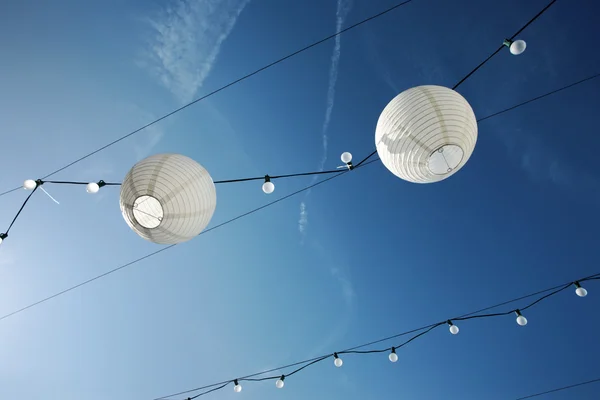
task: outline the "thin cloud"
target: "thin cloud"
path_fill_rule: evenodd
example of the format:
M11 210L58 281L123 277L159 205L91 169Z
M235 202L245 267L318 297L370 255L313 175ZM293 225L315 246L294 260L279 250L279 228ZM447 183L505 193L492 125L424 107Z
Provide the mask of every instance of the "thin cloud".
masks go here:
M339 64L341 55L341 35L335 36L335 43L331 58L326 104L326 108L324 120L321 131L322 137L322 155L318 170L322 171L327 160L328 144L328 131L335 102L335 97L336 85L338 77ZM338 0L336 14L336 32L339 32L342 28L346 18L352 7L352 0ZM302 235L306 235L306 226L308 222L306 208L306 202L303 201L300 208L301 212L298 228ZM306 199L312 190L308 190L304 197ZM312 183L316 182L317 176L312 178Z
M201 87L211 71L220 51L221 46L233 29L239 16L250 0L182 0L180 1L170 1L168 5L162 9L157 18L148 20L155 34L151 40L141 65L149 69L168 90L180 101L184 103L191 101Z
M306 206L304 202L300 202L300 215L298 223L298 228L301 233L304 233L306 229L306 226L308 222L308 214L306 210Z

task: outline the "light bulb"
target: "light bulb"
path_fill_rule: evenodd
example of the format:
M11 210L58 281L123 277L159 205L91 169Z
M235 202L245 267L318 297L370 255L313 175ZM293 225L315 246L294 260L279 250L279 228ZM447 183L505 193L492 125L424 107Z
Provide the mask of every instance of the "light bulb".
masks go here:
M0 233L0 245L3 241L7 236L7 235L2 233L1 235Z
M278 380L276 382L276 388L280 389L284 387L284 382L285 376L283 376Z
M234 380L234 392L238 393L242 391L242 387L238 382L237 380Z
M270 182L266 182L262 185L262 189L264 193L269 194L273 193L275 187L273 183L269 181Z
M23 188L27 190L31 190L35 189L37 185L36 181L35 181L31 179L27 179L29 180L25 180L24 183Z
M352 161L352 154L348 152L345 152L341 154L341 161L347 164Z
M523 40L517 40L513 42L512 42L509 48L511 54L515 55L519 55L521 54L525 51L526 47L526 42Z
M394 348L392 348L392 352L390 353L388 357L390 361L394 363L398 361L398 357L396 353Z
M519 310L516 310L515 312L517 316L516 321L518 325L523 326L527 325L527 319L521 314Z
M342 359L338 357L337 353L334 353L334 365L339 368L340 367L344 364L343 363Z
M587 295L587 290L580 285L577 281L573 283L576 287L576 292L577 296L582 297L588 296Z
M451 334L455 335L459 333L459 327L453 324L451 326L450 324L449 330Z
M97 183L93 182L91 182L87 184L86 189L87 193L94 194L98 192L100 188L100 187Z

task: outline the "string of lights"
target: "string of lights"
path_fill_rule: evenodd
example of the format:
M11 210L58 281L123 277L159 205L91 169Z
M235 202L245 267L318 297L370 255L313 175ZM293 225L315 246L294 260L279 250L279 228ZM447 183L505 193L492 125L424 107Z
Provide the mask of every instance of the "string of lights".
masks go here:
M53 171L42 178L45 179L62 171L88 158L93 155L110 147L168 118L193 105L248 79L285 61L343 34L371 21L375 20L396 10L405 5L409 4L413 0L407 0L397 3L390 7L336 32L288 54L270 63L228 83L154 120L144 125L97 149L92 151L81 157ZM21 186L0 193L0 196L19 190Z
M152 252L120 266L75 285L35 302L0 317L0 321L8 318L37 306L62 295L100 279L112 274L116 272L154 256L176 246L177 245L173 244L162 248L156 251ZM287 199L339 177L351 171L347 169L340 171L336 174L288 194L266 204L234 217L201 232L198 236L202 235L217 229L262 210ZM378 161L378 159L374 159L362 165L363 167Z
M537 19L551 7L557 0L553 0L547 5L531 19L512 36L508 39L504 40L503 44L482 62L472 70L463 78L456 84L454 85L452 89L455 90L472 75L484 65L489 61L505 47L509 47L512 54L517 55L521 54L525 49L526 45L524 41L520 40L515 41L514 39L522 32L532 23Z
M314 175L339 174L341 172L338 168L334 170L319 171L280 175L269 175L245 178L213 181L217 184L231 183L264 180L262 188L264 192L268 194L273 193L274 189L274 183L268 184L271 180L295 177ZM600 77L600 72L572 83L553 90L544 94L540 95L507 108L478 119L478 123L482 122L552 95L587 82ZM101 180L97 182L65 181L44 181L40 179L36 180L29 179L24 182L23 188L31 190L35 190L39 186L44 183L78 185L85 185L88 193L97 193L101 187L108 186L118 186L122 183L111 183ZM352 156L349 152L342 153L342 161L346 164L344 168L350 170L359 167L378 152L375 150L357 164L352 166ZM8 236L8 232L27 203L32 194L32 192L26 199L8 228L4 233L0 233L0 244Z
M413 0L407 0L360 21L341 30L272 62L225 85L199 98L194 100L175 110L170 112L131 132L71 162L44 176L42 180L56 174L117 143L193 105L253 76L270 68L284 61L355 28L389 13L411 2ZM503 44L491 55L470 72L452 88L455 89L486 63L495 55L501 51L505 46L510 48L512 54L521 54L525 49L525 41L519 41L513 42L513 39L554 4L557 0L552 0L548 5L529 21L509 39L506 39ZM264 176L266 177L252 178L247 178L239 180L223 181L214 183L220 183L237 182L250 180L265 179L265 184L275 177ZM20 187L16 187L1 193L0 197L20 189ZM328 172L317 172L320 173L333 173L338 171L330 171ZM513 48L519 47L519 51L513 51ZM268 189L273 185L267 185Z
M516 323L520 326L526 326L528 321L523 312L539 304L543 301L564 291L570 287L574 287L576 295L581 298L586 297L588 292L581 284L585 282L589 282L600 279L600 272L592 275L512 299L466 314L427 325L391 336L366 343L344 350L335 352L260 372L203 386L157 398L154 400L163 400L192 393L201 392L184 400L191 400L224 388L232 384L235 392L240 392L242 388L241 382L250 382L274 380L276 388L280 389L284 387L285 379L298 372L310 366L332 358L334 366L339 368L343 366L341 355L359 354L357 355L388 353L388 360L393 363L399 361L398 350L420 337L424 336L441 326L447 325L450 333L456 336L459 332L459 328L455 322L479 319L500 317L512 314L516 314ZM541 296L521 308L515 308L502 312L482 314L483 312L536 296ZM377 349L359 350L376 344L412 334L415 334L408 339L394 346ZM275 372L279 372L299 365L302 366L287 374L272 375L265 377L259 376Z
M571 389L582 386L588 385L594 383L600 382L600 378L590 380L574 384L553 389L546 391L517 398L516 400L524 400L528 399L542 396L548 394L566 390Z

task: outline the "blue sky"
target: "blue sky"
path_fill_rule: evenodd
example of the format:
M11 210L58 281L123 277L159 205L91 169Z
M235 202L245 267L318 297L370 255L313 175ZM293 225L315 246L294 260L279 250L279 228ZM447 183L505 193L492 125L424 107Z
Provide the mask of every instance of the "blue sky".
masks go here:
M334 351L441 320L597 272L600 176L596 167L598 93L600 82L593 81L481 123L477 147L466 167L450 179L433 185L414 185L399 180L378 163L356 171L12 317L0 321L0 398L149 399ZM2 56L0 80L2 191L41 176L183 104L269 62L392 5L391 0L281 2L276 0L165 1L45 2L25 0L0 4ZM375 123L384 106L400 91L423 84L453 85L548 2L507 0L502 5L464 0L414 0L411 4L281 64L188 109L54 176L58 179L120 181L133 164L147 155L163 152L185 153L206 167L215 180L337 167L343 150L359 159L373 151ZM457 337L442 327L402 350L395 365L384 356L344 356L344 366L337 370L329 360L286 380L285 390L275 390L273 382L245 384L241 395L228 388L207 399L303 399L308 398L509 399L597 377L600 358L597 285L588 284L589 296L581 300L570 290L528 311L529 324L521 329L511 317L461 323ZM137 237L123 221L118 204L118 188L108 187L91 197L81 187L46 186L60 206L41 193L35 195L0 250L0 312L1 316L160 248ZM527 52L516 58L504 50L459 88L479 118L598 72L596 6L589 1L559 1L520 36L528 42ZM311 177L277 181L275 193L267 197L256 182L217 186L218 205L211 226L312 183ZM17 191L1 198L0 221L7 226L27 193ZM543 397L549 399L590 398L599 388L590 386Z

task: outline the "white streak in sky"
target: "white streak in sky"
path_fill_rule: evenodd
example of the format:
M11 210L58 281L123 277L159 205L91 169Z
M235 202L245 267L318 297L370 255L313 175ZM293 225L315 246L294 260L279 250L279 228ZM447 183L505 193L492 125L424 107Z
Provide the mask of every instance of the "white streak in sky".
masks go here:
M221 46L233 29L240 14L250 0L180 0L168 2L158 17L150 20L150 25L155 30L155 35L150 42L146 56L147 60L141 63L170 91L183 103L191 101L202 86L217 59Z
M341 35L335 37L335 42L330 64L325 116L322 128L322 155L318 170L322 171L327 160L328 142L328 130L330 123L332 114L334 107L336 86L338 75L339 64L341 55ZM336 14L336 33L340 31L352 6L352 0L338 0ZM301 213L298 228L301 234L305 235L306 231L307 219L306 204L304 200L301 204ZM317 176L315 175L312 180L312 183L316 182ZM309 189L305 195L305 200L310 193Z

